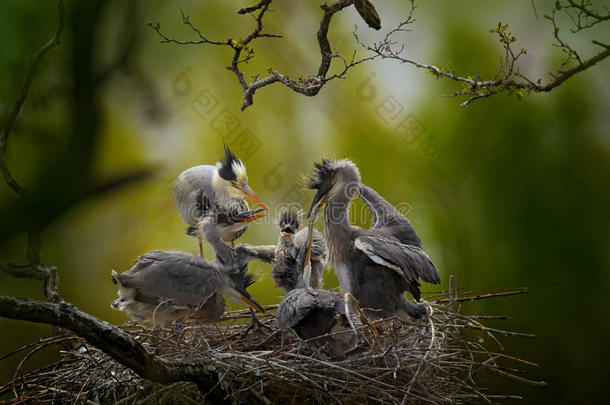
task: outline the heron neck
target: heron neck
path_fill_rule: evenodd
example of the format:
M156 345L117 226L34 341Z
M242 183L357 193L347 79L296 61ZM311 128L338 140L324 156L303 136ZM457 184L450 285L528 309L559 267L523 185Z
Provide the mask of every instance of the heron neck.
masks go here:
M229 201L233 197L235 197L232 192L232 190L236 190L227 184L229 183L219 175L218 171L216 171L213 176L212 181L212 187L214 191L214 197L217 202L222 202ZM238 193L236 197L239 197Z
M352 198L347 196L346 193L341 190L328 199L325 209L325 226L328 230L335 229L342 229L347 230L351 229L351 225L349 221L349 209Z
M294 241L293 240L294 234L287 235L289 236L280 235L278 243L283 247L287 249L292 249L294 245Z
M349 236L352 228L349 219L349 208L352 198L348 197L342 190L329 199L325 208L325 227L329 251L329 261L335 268L342 262L345 255L341 248L346 245L342 241L349 240Z
M223 241L219 235L210 235L204 233L204 235L212 247L215 255L215 261L219 262L224 264L231 265L235 264L235 260L236 256L233 248Z

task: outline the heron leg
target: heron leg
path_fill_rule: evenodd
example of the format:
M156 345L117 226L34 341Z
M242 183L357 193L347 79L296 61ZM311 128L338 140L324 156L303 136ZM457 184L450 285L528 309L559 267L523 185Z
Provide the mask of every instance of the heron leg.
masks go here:
M151 341L151 345L153 349L153 354L160 354L161 352L162 332L162 328L156 325L152 327L150 334Z
M185 341L186 341L186 332L187 328L183 324L182 320L176 320L174 323L173 331L176 332L178 342Z
M248 334L249 331L253 329L259 331L263 331L261 330L266 329L270 331L272 330L271 328L265 325L258 320L255 314L255 312L251 307L250 309L249 307L252 318L251 322L244 332L243 332L241 336L244 337Z
M198 236L198 241L200 253L200 255L203 259L204 257L203 248L203 244L202 237L200 236Z

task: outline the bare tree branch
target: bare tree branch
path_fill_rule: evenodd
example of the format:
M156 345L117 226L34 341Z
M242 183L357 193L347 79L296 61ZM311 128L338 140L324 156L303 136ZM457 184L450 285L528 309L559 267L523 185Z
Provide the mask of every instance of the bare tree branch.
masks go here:
M288 75L269 68L269 75L261 78L257 75L249 84L246 79L240 65L249 61L254 57L254 50L250 45L255 38L282 38L279 34L264 33L263 19L273 0L262 0L255 5L243 8L237 11L238 14L250 14L254 17L256 25L252 32L241 42L230 38L225 41L213 41L204 36L181 11L183 23L190 27L197 35L199 39L195 40L178 40L170 37L161 31L160 23L149 24L162 38L162 43L173 43L182 45L203 44L223 46L229 46L234 50L231 64L226 68L234 73L243 91L242 111L253 104L253 97L257 90L272 84L278 82L298 93L307 96L316 96L324 85L332 80L345 77L349 69L361 63L376 58L372 57L356 59L354 54L350 62L333 50L328 38L328 31L334 14L353 4L353 0L338 0L329 5L325 4L321 6L323 13L317 35L317 39L320 51L320 63L316 74L305 78L293 79ZM327 77L332 61L335 57L343 62L343 69L339 72Z
M556 9L564 9L576 27L570 30L574 33L591 27L599 23L610 20L610 11L608 6L604 6L604 11L597 11L592 8L591 0L579 0L578 2L574 0L567 0L567 3L558 2L556 5Z
M556 2L551 15L544 15L553 25L554 44L567 55L556 73L551 73L551 79L543 83L542 79L529 79L519 71L517 60L526 53L526 49L514 50L513 45L517 38L508 30L508 26L501 23L490 31L497 34L505 53L498 71L492 78L483 79L477 74L462 76L442 67L417 61L402 55L407 48L403 45L395 49L397 41L393 39L396 33L408 31L407 26L414 22L415 0L410 0L410 9L406 18L395 28L389 31L381 42L370 45L362 43L355 32L356 41L371 54L357 60L355 51L350 61L334 51L328 39L328 31L333 15L354 3L354 0L338 0L329 5L322 4L323 14L317 34L321 57L317 73L311 76L294 79L284 73L269 69L270 74L261 78L257 75L248 84L240 65L250 60L254 55L254 50L249 44L253 39L263 37L282 37L277 34L263 34L263 18L273 0L262 0L255 4L238 10L237 14L252 14L256 22L256 26L250 35L243 41L236 41L230 38L225 41L211 41L181 12L183 21L200 39L183 41L172 38L161 31L159 23L149 25L162 37L162 43L172 43L184 45L201 44L228 46L233 49L233 57L231 63L227 68L234 73L243 91L242 110L253 104L253 97L257 90L277 82L300 94L307 96L316 96L324 85L334 79L345 77L349 69L361 63L377 59L392 59L427 70L437 76L462 83L463 87L451 96L469 96L460 106L465 106L480 98L486 98L501 92L507 92L521 97L524 92L549 92L575 74L585 70L608 57L610 46L594 39L593 43L606 49L586 60L559 35L560 29L555 18L558 12L566 13L576 27L571 30L578 33L600 23L610 20L610 12L607 7L597 11L590 0L561 0ZM343 62L343 69L333 75L328 75L332 61L335 57ZM573 63L577 65L566 68Z
M362 43L355 32L356 41L363 47L377 57L396 60L426 70L439 77L462 83L462 88L450 96L468 96L467 100L459 105L464 107L481 98L486 98L502 92L506 92L521 97L524 92L549 92L576 74L586 70L610 56L610 46L594 40L595 44L606 49L590 58L585 60L566 42L559 35L560 29L556 22L556 12L568 9L561 2L557 2L551 15L544 15L553 24L553 35L556 41L554 45L561 49L567 55L556 73L551 73L551 79L544 83L541 79L529 79L519 71L517 62L519 58L527 53L525 49L515 51L512 44L516 41L516 37L508 30L508 25L500 23L489 32L497 34L505 54L498 71L491 79L484 80L477 74L462 76L451 71L446 68L420 62L402 55L406 49L404 45L395 49L397 42L394 38L395 33L406 31L405 27L414 22L413 13L416 7L414 0L411 0L411 8L407 18L394 29L389 32L381 42L370 45ZM583 1L577 5L573 0L568 2L576 7L590 10L588 16L593 19L598 18L599 22L608 20L610 17L592 12L591 5L589 1ZM586 26L578 26L578 31L588 28L594 24ZM564 68L573 63L577 64L569 69Z
M182 381L194 382L202 392L209 392L209 399L214 403L219 402L226 403L225 393L220 386L218 374L205 364L171 361L147 352L145 348L129 334L110 324L81 311L76 307L66 302L50 303L4 296L0 296L0 316L11 319L22 320L53 325L68 329L84 339L90 344L103 351L118 362L134 371L143 378L162 383L170 383Z
M17 181L12 175L2 155L0 155L0 171L4 179L14 192L22 196L26 194L27 190L20 185Z
M57 45L64 26L64 9L62 0L58 1L59 16L58 28L52 40L39 50L31 61L23 84L20 88L17 100L3 124L1 135L0 167L8 184L22 196L18 200L4 205L1 210L10 220L5 222L0 229L0 242L26 230L28 237L26 249L27 264L0 263L0 270L14 277L35 279L44 281L46 298L52 302L60 302L61 298L58 289L57 271L55 267L42 265L40 255L41 247L40 230L56 216L77 202L146 178L152 173L152 167L138 169L120 174L103 181L97 181L88 176L87 168L90 162L86 149L81 147L87 139L93 137L95 132L90 127L74 133L69 143L72 148L64 156L59 158L55 167L49 168L39 182L32 187L32 191L28 192L13 179L1 155L5 150L9 134L26 98L38 64L45 53ZM87 123L92 123L92 114L84 113L81 108L90 106L78 102L74 104L78 111L74 115L75 119ZM90 86L94 80L92 75L77 83L83 86ZM50 192L56 193L59 188L64 193L54 194L54 201L50 202L46 199ZM91 92L83 92L83 99L88 102L92 101ZM75 67L84 71L84 65L76 62ZM89 11L95 16L95 8ZM90 29L87 24L83 24L85 29ZM78 39L83 39L84 35L78 35ZM82 56L82 52L75 52Z
M30 263L22 265L0 262L0 269L7 274L17 278L26 278L40 280L44 281L44 289L45 295L50 302L57 303L61 301L58 289L59 282L56 268L52 266L49 267Z
M14 178L4 160L4 155L7 146L9 135L24 103L28 95L31 84L38 65L47 52L56 46L60 44L60 38L64 25L64 8L62 0L58 0L57 4L59 16L57 29L53 37L37 51L27 67L23 83L20 87L13 105L9 110L3 121L0 130L0 170L4 179L11 188L19 195L24 195L26 191Z

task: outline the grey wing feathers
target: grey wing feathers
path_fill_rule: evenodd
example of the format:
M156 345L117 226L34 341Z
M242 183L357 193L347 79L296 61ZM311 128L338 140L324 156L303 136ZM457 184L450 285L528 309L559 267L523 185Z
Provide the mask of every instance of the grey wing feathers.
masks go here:
M212 179L217 168L211 165L200 165L188 169L182 172L174 182L174 199L179 212L184 222L192 226L197 225L197 221L201 216L202 203L204 198L209 201L214 200L215 196L209 196L202 194L203 190L208 192L212 190Z
M373 218L371 228L375 229L387 224L394 217L401 214L386 200L382 197L373 189L361 183L359 196L367 205L371 211Z
M398 239L402 243L413 245L421 247L421 240L418 236L409 220L392 205L373 189L361 183L359 196L370 209L373 217L372 222L371 229L376 229L388 236L392 236Z
M315 306L315 297L309 293L307 289L296 289L287 293L282 300L278 308L276 321L277 325L280 329L287 329L293 327L307 315L314 304Z
M292 254L280 244L278 244L275 253L272 270L272 276L277 286L284 289L286 291L290 291L296 288L299 278L296 268L296 261Z
M291 291L286 294L279 306L276 320L277 326L281 329L287 329L295 326L314 309L336 309L340 307L340 299L334 294L328 291L322 290L316 290L309 288L300 288Z
M318 261L325 262L327 252L327 248L325 240L321 233L316 229L313 230L313 235L311 251L311 255L312 261Z
M311 264L310 287L315 288L321 288L323 280L324 270L324 262L318 261L312 261Z
M403 244L394 238L389 238L381 236L359 236L355 241L355 247L362 251L374 262L395 270L405 278L410 281L416 281L418 277L429 283L440 284L440 277L436 268L426 253L420 247Z
M248 262L252 260L258 260L269 263L273 263L276 249L276 245L261 245L255 246L247 244L239 244L235 249L240 263L244 263Z
M321 233L317 229L313 228L313 234L311 252L311 260L316 261L325 262L327 253L327 249L325 240ZM294 244L296 252L294 256L296 258L301 248L306 242L308 230L308 227L302 229L294 235Z
M175 305L195 306L205 302L221 288L222 277L219 271L215 266L196 256L178 252L151 251L138 258L135 266L117 276L124 287L135 289L137 295L156 299L160 302L167 301Z

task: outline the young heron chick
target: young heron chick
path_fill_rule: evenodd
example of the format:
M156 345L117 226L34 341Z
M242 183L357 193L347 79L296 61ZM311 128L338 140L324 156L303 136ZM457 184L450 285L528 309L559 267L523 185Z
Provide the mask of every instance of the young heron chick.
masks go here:
M202 236L196 232L198 223L208 212L225 206L235 199L241 206L241 211L247 210L248 206L244 198L249 199L266 211L258 217L266 215L268 208L248 185L248 178L244 164L225 145L225 158L215 165L203 165L192 167L182 172L174 183L174 199L178 210L184 222L188 225L187 234L198 238L201 257L203 255ZM241 236L247 228L247 223L235 224L226 230L222 240L232 242Z
M280 212L279 220L280 234L278 242L275 249L275 259L272 274L277 286L283 288L285 292L289 291L296 288L297 279L296 274L291 271L284 271L288 267L294 266L295 261L300 251L307 242L309 228L304 228L297 232L300 226L299 219L299 212L292 210L284 210ZM326 243L322 235L315 227L313 230L311 250L310 254L311 264L311 273L309 286L315 289L321 287L326 259Z
M302 280L297 285L297 287L286 294L279 305L276 316L276 325L283 330L292 328L298 337L304 340L316 338L314 344L327 347L329 355L335 359L345 359L345 353L356 345L357 341L354 332L351 328L346 314L343 300L336 294L326 290L309 288ZM296 272L296 265L293 270Z
M118 287L119 299L112 301L112 308L126 312L132 319L140 321L150 321L165 328L174 320L179 321L187 317L206 322L217 321L224 314L225 303L223 296L235 302L248 305L261 312L265 311L248 292L247 288L255 281L253 275L247 273L247 255L243 254L239 256L235 254L229 258L223 256L211 263L197 256L179 252L153 251L140 256L132 268L120 274L112 270L112 280ZM250 211L239 215L239 220L247 220L259 211ZM210 232L205 232L211 243L217 243ZM218 224L219 229L229 225L233 220Z
M394 316L404 319L421 317L427 313L423 305L410 303L403 293L408 290L418 302L421 296L419 279L434 284L440 284L440 277L437 270L425 252L421 248L421 242L406 219L387 202L371 189L362 185L358 168L350 161L345 159L337 161L324 160L315 166L315 173L310 183L310 188L317 190L308 214L312 222L317 214L320 206L326 204L324 212L325 228L329 250L329 260L334 267L340 282L342 292L349 293L355 297L367 315L376 318L384 318ZM351 225L349 221L349 207L350 201L360 193L373 210L374 217L373 226L369 229Z
M347 318L343 301L335 293L315 288L321 283L326 253L326 245L322 236L317 230L313 229L313 241L310 253L310 261L311 273L299 273L299 262L304 255L300 252L307 249L308 228L295 233L299 227L298 212L285 210L280 213L280 236L275 252L275 258L272 273L274 279L279 287L283 288L286 294L279 306L276 316L277 326L281 329L293 329L299 338L306 340L316 337L315 344L322 346L326 345L332 358L344 358L344 353L355 345L355 339Z

